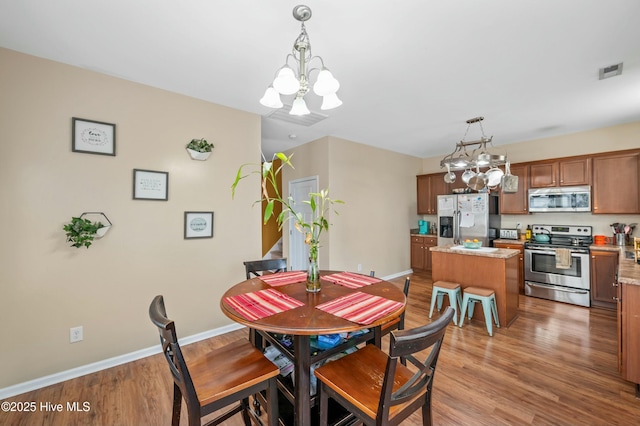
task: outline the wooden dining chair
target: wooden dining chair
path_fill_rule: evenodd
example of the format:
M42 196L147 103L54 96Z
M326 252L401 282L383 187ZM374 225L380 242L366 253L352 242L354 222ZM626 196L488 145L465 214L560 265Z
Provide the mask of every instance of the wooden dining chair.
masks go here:
M390 351L388 355L372 344L334 361L329 362L316 369L314 373L318 380L320 399L320 426L327 425L328 415L328 399L332 398L367 425L397 425L419 408L422 408L423 425L432 425L431 399L434 375L446 328L453 318L454 310L448 306L444 313L436 320L428 324L409 330L398 330L390 333ZM398 362L401 356L411 363L411 369ZM427 355L422 352L430 349Z
M183 398L186 403L189 426L200 425L202 417L235 404L235 406L206 424L206 426L219 424L241 411L245 425L251 425L250 415L255 415L249 408L249 396L266 390L268 409L269 426L278 425L277 378L280 369L269 360L247 340L239 340L194 359L185 360L176 335L174 321L167 318L163 297L159 295L154 298L149 307L149 315L152 322L158 329L163 353L168 363L174 383L172 426L179 426Z
M242 263L245 265L246 275L246 279L252 278L252 274L255 277L263 275L264 272L269 272L274 273L279 272L283 272L287 270L287 258L278 258L276 259L267 259L252 261L246 261Z

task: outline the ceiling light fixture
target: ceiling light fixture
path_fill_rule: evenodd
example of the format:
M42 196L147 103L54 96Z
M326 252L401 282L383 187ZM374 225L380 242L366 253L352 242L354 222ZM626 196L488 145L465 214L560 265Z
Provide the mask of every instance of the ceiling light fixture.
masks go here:
M312 71L319 71L313 90L316 95L323 97L321 109L326 110L333 109L343 104L338 97L339 82L325 66L321 56L312 56L310 43L304 22L311 18L312 13L310 7L303 5L299 5L293 8L293 15L295 19L301 22L301 31L294 43L292 53L287 55L284 65L277 71L276 76L272 83L267 89L260 101L262 105L272 108L280 108L284 107L279 95L296 95L289 114L294 115L304 115L311 114L304 99L309 89L309 76ZM319 61L321 68L306 68L315 60ZM295 70L289 64L291 58L294 63Z
M442 159L440 163L441 167L446 167L449 171L462 170L474 170L478 172L480 168L494 168L507 164L507 159L506 155L497 155L493 154L489 151L489 147L493 148L492 141L492 137L486 137L481 123L485 117L476 117L465 121L468 125L465 133L461 141L457 143L454 151ZM472 124L479 124L482 135L479 140L467 141L465 139ZM467 150L467 147L474 147L470 154Z

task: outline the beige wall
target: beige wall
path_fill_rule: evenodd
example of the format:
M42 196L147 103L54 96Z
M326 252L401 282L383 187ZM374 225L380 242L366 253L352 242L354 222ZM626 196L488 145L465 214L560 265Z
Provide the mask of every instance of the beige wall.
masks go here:
M339 214L330 214L331 231L321 237L321 268L356 271L360 264L364 273L374 270L379 277L400 273L409 269L409 228L417 228L416 199L416 176L421 170L421 162L419 158L400 154L333 137L326 137L293 149L295 171L286 170L285 185L292 179L319 175L319 189L328 187L331 198L343 200L345 204L335 206ZM288 254L288 240L284 252Z
M260 160L260 117L165 91L6 50L0 48L0 194L3 202L0 212L0 315L5 328L0 356L0 388L156 345L159 339L147 316L148 305L155 294L164 294L169 314L178 323L178 332L184 337L232 323L219 310L220 295L232 284L244 279L243 260L260 258L260 208L251 206L260 195L258 181L244 183L231 201L230 187L239 164ZM108 156L71 152L71 117L80 117L116 124L117 156ZM110 231L87 250L68 247L62 226L84 211L103 211L114 224ZM132 201L132 170L138 168L169 172L169 201ZM215 211L213 239L183 240L184 211ZM204 162L191 160L184 148L189 139L203 137L216 145L210 158ZM69 344L69 327L84 326L84 342Z
M512 163L516 163L571 156L629 149L636 149L640 147L640 122L626 124L572 134L498 146L490 151L494 153L507 153L508 157ZM524 215L502 215L502 228L515 228L519 223L524 229L529 224L588 225L593 227L594 234L611 235L610 224L614 222L627 223L640 223L640 215L605 215L586 213L539 213ZM441 157L423 158L423 173L439 173L443 171L440 167L440 161L445 154ZM435 221L435 216L424 216L425 220ZM626 196L621 187L620 196ZM634 235L640 235L639 228ZM452 151L455 145L452 141Z

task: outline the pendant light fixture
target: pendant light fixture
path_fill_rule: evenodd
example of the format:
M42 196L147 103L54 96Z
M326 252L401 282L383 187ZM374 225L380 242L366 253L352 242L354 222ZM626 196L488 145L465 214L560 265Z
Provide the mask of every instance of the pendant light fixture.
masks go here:
M441 167L446 167L448 171L466 170L468 172L463 174L463 181L469 181L464 177L468 173L470 177L475 169L478 175L481 169L493 169L497 171L498 166L506 165L508 161L506 155L494 154L490 153L490 148L493 148L492 141L492 137L486 137L482 125L484 118L480 116L467 120L467 129L461 141L457 143L454 151L442 159L440 163ZM471 126L476 123L479 125L482 135L479 140L466 141L465 140ZM498 177L498 183L489 186L497 186L501 179ZM471 153L466 148L472 148ZM449 174L445 174L445 179L448 175Z
M342 101L338 98L337 93L340 86L338 81L325 66L321 57L312 55L310 42L304 23L311 18L312 13L310 7L303 5L299 5L293 8L293 15L295 19L301 22L301 31L293 45L292 53L288 54L285 60L285 64L277 71L276 76L272 83L267 89L260 101L262 105L272 108L282 108L283 106L280 95L296 95L290 111L290 115L306 115L310 113L304 98L309 91L310 75L312 71L319 71L313 89L314 93L323 98L321 109L326 110L332 109L342 105ZM320 68L308 68L312 62L319 62Z

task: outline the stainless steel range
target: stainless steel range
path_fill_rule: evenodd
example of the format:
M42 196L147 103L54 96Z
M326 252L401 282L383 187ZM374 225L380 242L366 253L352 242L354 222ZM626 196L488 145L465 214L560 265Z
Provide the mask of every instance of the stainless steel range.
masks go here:
M531 296L583 306L590 307L590 263L589 246L593 240L591 226L532 225L533 234L547 234L551 237L549 242L537 242L532 240L525 243L525 258L524 262L525 272L525 294Z

